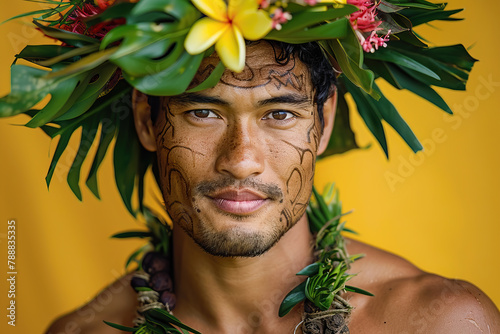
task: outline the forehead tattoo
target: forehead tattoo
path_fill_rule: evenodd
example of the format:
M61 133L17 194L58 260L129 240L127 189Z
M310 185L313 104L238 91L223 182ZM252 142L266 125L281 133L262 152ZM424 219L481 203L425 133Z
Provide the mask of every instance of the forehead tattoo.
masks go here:
M277 62L278 51L272 45L265 45L264 47L256 48L248 48L247 62L242 72L236 73L226 69L218 83L237 88L248 89L266 86L271 84L275 86L278 90L282 87L290 87L299 92L307 96L312 99L312 86L310 82L309 74L305 66L292 55L289 59ZM212 72L220 60L215 56L211 56L204 60L197 74L189 87L194 87L204 81Z

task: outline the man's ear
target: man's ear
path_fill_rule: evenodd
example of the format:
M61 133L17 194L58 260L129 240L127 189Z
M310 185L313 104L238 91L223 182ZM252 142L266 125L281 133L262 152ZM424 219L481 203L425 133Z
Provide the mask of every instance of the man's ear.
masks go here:
M330 98L328 98L324 105L323 112L324 123L323 132L320 141L317 154L318 156L324 152L327 147L332 133L336 111L337 101L337 89L334 93Z
M146 150L151 151L156 151L156 144L154 132L153 123L151 117L151 108L148 102L147 95L144 94L135 89L134 88L132 95L132 100L134 121L137 134L141 143Z

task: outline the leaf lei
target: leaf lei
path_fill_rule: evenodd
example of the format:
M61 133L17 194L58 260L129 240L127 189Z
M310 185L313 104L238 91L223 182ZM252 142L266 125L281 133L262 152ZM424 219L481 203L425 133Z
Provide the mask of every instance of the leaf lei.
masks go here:
M306 280L293 289L284 299L279 310L279 315L284 316L296 305L306 299L310 301L321 310L328 310L342 291L350 291L372 296L369 292L345 284L348 280L355 276L346 273L351 263L363 257L363 255L357 255L349 256L346 250L344 239L340 232L356 233L345 227L345 222L340 223L340 218L348 213L342 214L342 205L338 198L338 191L333 184L326 186L322 196L313 186L313 197L307 209L307 213L311 232L316 235L315 254L318 259L315 263L309 265L297 273L297 275L308 276ZM350 307L348 306L346 312L350 312Z
M345 283L355 275L347 273L351 263L363 257L363 255L357 255L349 256L346 250L345 241L341 233L344 232L355 233L354 231L345 227L345 222L340 221L341 217L349 213L342 214L342 205L339 199L338 192L333 184L328 184L321 196L313 186L313 196L307 209L310 230L316 237L314 253L318 260L299 271L297 275L307 276L306 280L293 289L283 300L279 309L279 316L283 317L298 304L307 299L321 310L328 310L333 305L340 306L343 313L349 313L352 309L347 302L340 297L340 292L349 291L374 296L370 293ZM116 234L111 237L116 238L149 238L149 243L135 251L128 258L125 265L126 269L133 263L138 264L138 270L142 269L142 255L151 250L162 253L166 258L170 255L171 235L172 231L170 225L162 221L146 207L144 215L148 231L129 231ZM179 333L175 326L193 333L199 333L185 325L166 310L154 307L143 312L145 322L137 327L127 327L106 322L110 326L126 331L138 333L163 333L161 329ZM137 292L154 290L148 287L135 288Z

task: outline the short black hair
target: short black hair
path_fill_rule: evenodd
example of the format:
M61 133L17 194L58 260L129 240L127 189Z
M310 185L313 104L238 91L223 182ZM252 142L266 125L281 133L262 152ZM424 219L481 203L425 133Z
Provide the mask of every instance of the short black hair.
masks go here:
M334 70L328 59L325 56L320 46L316 42L312 42L301 44L291 44L282 42L268 41L279 52L275 52L275 59L278 64L287 64L293 57L297 57L308 69L314 91L314 102L317 106L317 109L322 127L324 126L323 107L327 99L332 96L335 91L336 83L336 75ZM161 105L161 99L157 96L148 96L148 101L151 108L151 117L153 122L156 121Z
M318 43L312 42L301 44L292 44L281 42L271 42L271 44L278 47L282 51L275 57L278 64L289 62L292 56L297 57L308 69L314 91L314 102L317 106L317 109L322 127L324 126L323 108L327 99L332 96L335 91L337 82L336 79L336 74L331 63L326 57Z

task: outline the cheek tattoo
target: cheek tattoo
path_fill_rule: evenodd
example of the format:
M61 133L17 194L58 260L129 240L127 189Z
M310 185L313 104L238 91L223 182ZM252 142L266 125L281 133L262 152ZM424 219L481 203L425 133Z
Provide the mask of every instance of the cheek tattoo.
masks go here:
M191 203L182 203L187 200L191 201L195 195L213 184L218 185L217 180L206 180L199 185L192 184L189 178L189 172L185 169L191 159L194 167L197 155L204 155L190 148L189 140L185 138L178 138L181 132L177 135L175 125L176 114L172 113L169 98L163 100L162 113L156 123L157 132L158 160L161 176L161 185L168 212L172 219L183 227L189 234L193 234L193 223L197 208ZM312 110L311 124L304 129L302 144L281 139L285 146L290 148L286 151L290 162L288 170L281 172L283 177L283 195L278 195L281 191L278 186L273 191L266 189L265 193L272 193L279 203L283 203L279 220L284 226L289 227L296 223L305 212L310 196L310 188L313 181L316 153L319 143L320 134L318 113ZM241 73L236 73L226 70L219 83L226 86L230 89L251 89L272 85L272 90L280 90L282 86L306 96L312 105L313 95L308 72L304 69L299 68L294 57L280 63L276 63L273 56L273 62L253 69L249 61ZM203 81L211 74L215 67L213 61L219 60L208 58L199 70L191 85L194 86ZM224 181L225 186L245 184L250 187L261 186L254 180L247 180L239 181L232 178ZM217 179L222 183L222 177ZM256 54L259 58L264 55ZM277 51L273 48L275 55Z

